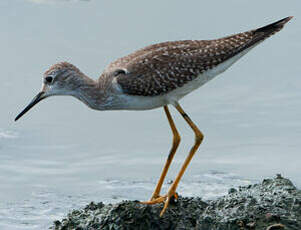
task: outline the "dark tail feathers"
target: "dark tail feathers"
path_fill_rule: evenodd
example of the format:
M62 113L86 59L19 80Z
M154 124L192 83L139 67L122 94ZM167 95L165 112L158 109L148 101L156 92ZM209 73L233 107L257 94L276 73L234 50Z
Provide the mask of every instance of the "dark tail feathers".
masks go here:
M262 33L269 34L269 36L279 31L283 28L285 24L293 18L293 16L289 16L291 17L287 17L276 22L260 28L255 30L254 32L257 33Z

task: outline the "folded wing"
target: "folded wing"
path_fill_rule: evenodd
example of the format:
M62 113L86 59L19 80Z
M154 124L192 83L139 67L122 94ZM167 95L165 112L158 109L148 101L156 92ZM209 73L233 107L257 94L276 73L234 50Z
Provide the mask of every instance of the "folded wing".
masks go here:
M155 96L164 94L184 85L189 81L193 80L201 74L213 68L245 50L256 45L282 29L285 23L289 21L292 17L288 17L272 24L258 29L214 40L191 40L168 42L161 43L149 46L135 52L125 57L121 58L110 64L106 71L115 73L117 81L124 93L131 95L144 96Z

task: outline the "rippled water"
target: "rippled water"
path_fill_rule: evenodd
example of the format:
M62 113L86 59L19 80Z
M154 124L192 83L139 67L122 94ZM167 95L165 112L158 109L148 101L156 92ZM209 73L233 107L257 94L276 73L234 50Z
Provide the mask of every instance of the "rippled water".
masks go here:
M271 177L278 173L290 178L300 187L301 107L301 67L299 57L301 45L300 1L280 2L258 1L216 1L184 3L180 1L102 1L2 0L0 4L0 25L1 29L0 44L1 77L0 94L1 102L0 125L0 229L46 229L54 219L62 218L69 210L83 206L91 201L116 202L123 199L146 200L151 194L168 153L171 142L171 133L162 109L140 112L99 112L90 110L78 101L67 97L57 97L46 99L16 123L12 120L40 89L42 73L53 63L66 60L76 65L89 76L96 78L109 62L138 48L160 41L184 39L210 39L258 27L290 15L296 16L285 29L253 50L226 72L182 100L183 107L204 133L205 140L192 162L179 186L179 193L188 196L198 195L208 200L224 194L231 187L260 181L264 177ZM174 179L193 141L192 132L175 110L171 109L182 138L181 145L166 180ZM164 190L169 186L165 183Z

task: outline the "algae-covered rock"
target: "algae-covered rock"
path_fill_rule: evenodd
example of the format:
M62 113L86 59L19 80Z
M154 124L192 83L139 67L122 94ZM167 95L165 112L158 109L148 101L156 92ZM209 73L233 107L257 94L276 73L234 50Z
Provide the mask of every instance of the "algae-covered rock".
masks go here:
M83 209L79 210L75 210L68 214L66 218L60 221L55 221L51 229L60 230L66 229L89 230L95 229L110 230L128 230L169 229L182 230L186 229L209 230L223 230L260 229L269 230L284 229L288 230L292 229L297 230L301 230L301 191L296 189L290 180L283 178L279 175L274 179L266 179L260 184L256 184L229 190L229 194L212 201L202 201L201 198L193 198L179 197L176 203L170 205L163 217L158 217L162 208L162 204L154 205L150 206L141 204L137 201L125 201L115 204L104 205L103 203L96 204L92 202Z

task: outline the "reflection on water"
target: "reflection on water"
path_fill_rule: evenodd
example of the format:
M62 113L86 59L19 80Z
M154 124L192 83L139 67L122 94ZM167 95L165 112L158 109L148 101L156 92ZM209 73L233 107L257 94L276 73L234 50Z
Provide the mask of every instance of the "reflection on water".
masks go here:
M186 111L205 134L204 142L188 169L179 188L179 194L190 196L197 195L207 199L225 194L230 187L247 184L280 173L301 187L300 169L301 105L300 75L301 69L299 58L301 34L300 13L301 1L295 0L273 4L273 13L265 13L270 9L270 2L254 1L251 6L248 2L230 0L226 2L216 1L185 3L178 1L130 1L82 1L2 0L0 4L0 25L1 29L0 44L1 79L0 94L1 102L0 125L0 229L45 229L53 219L62 217L69 209L81 207L92 200L110 202L116 202L123 199L146 200L151 194L168 153L171 143L171 133L162 109L136 112L132 111L98 112L89 109L78 101L68 97L54 97L44 100L16 124L12 120L40 89L42 74L53 63L66 60L76 65L89 76L96 78L109 62L138 48L160 41L184 39L210 39L255 28L290 15L297 16L282 31L257 47L222 75L182 100L182 104ZM174 179L193 141L193 134L175 110L170 109L183 139L168 176L168 180Z

